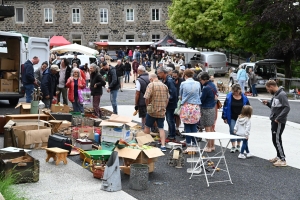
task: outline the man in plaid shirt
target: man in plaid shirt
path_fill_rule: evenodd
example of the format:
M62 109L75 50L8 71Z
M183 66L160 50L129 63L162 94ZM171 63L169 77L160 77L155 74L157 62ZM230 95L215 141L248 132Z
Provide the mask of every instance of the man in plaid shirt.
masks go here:
M151 103L153 112L149 113L147 108L147 112L144 132L148 134L150 134L150 129L156 121L159 130L161 142L161 150L166 152L165 141L164 123L166 108L168 104L169 96L169 92L168 88L165 84L158 80L157 75L155 74L150 74L149 77L150 82L147 87L144 97L146 102L146 106L150 105Z

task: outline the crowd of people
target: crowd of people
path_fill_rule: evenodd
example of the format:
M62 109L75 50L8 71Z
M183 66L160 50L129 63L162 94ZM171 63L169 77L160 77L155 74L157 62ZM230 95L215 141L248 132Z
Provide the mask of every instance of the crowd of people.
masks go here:
M118 54L118 60L116 66L112 66L106 62L104 55L100 57L98 65L94 63L89 66L81 67L76 55L70 64L67 59L62 59L58 65L52 65L48 66L47 62L42 63L42 66L33 73L33 65L39 63L39 58L35 57L25 63L22 79L26 92L26 102L31 102L31 93L35 85L40 84L43 95L43 101L47 108L51 107L52 97L57 96L59 102L62 94L63 103L67 105L68 101L72 102L74 111L83 112L83 106L80 100L80 90L89 86L93 99L94 117L102 117L99 107L104 88L109 93L113 112L118 115L117 97L119 91L123 91L123 80L128 83L132 72L136 90L134 98L134 108L141 119L142 129L147 133L157 130L160 136L162 151L166 151L165 141L176 141L176 135L181 135L179 128L182 122L184 126L184 132L202 132L203 128L207 132L215 132L218 109L218 91L213 81L213 71L202 71L203 67L200 63L190 68L185 68L182 57L177 57L173 60L169 57L156 58L156 52L152 52L151 59L156 73L149 73L148 68L152 66L146 51L139 56L139 51L128 52L127 56L123 53ZM244 159L252 156L248 147L251 125L251 117L253 110L245 93L243 84L247 78L253 79L250 70L249 77L241 70L238 75L239 84L233 84L231 90L227 95L223 107L222 118L228 126L230 134L244 136L243 140L231 140L231 153L240 152L238 158ZM276 158L269 160L276 166L286 166L285 155L283 149L281 136L283 132L289 110L289 104L285 93L282 88L278 87L275 81L270 80L266 84L266 90L275 96L269 101L263 100L264 104L271 108L272 138L277 154ZM204 151L209 153L215 151L214 140L209 140ZM187 146L195 145L195 138L187 136L185 140ZM180 62L180 68L176 71L175 66ZM169 131L166 138L165 128ZM165 59L169 63L164 63L161 59ZM161 60L156 67L156 60ZM168 127L164 127L165 119Z

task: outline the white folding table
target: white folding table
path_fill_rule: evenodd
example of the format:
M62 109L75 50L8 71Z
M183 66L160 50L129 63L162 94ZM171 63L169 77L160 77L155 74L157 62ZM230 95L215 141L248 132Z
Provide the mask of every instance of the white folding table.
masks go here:
M203 150L200 146L200 142L196 142L196 149L199 154L199 158L194 158L190 161L192 162L196 162L196 163L190 177L190 179L194 176L205 176L208 188L210 183L223 182L229 182L233 185L231 178L227 164L225 156L225 152L230 142L230 139L245 139L244 137L233 135L223 133L219 132L199 132L197 133L182 133L182 135L191 136L197 138L201 138L206 140L206 142L203 148ZM228 175L228 179L226 180L209 182L208 177L208 175L213 176L220 163L223 158L225 165L226 169L221 171L226 171ZM215 153L213 156L203 157L204 150L207 145L207 140L218 140L220 144L220 151ZM205 165L204 165L208 160L212 160L213 159L218 159L217 165L215 165L215 167L212 173L211 174L207 174L205 169ZM228 142L225 148L225 151L223 148L222 141L220 140L228 140ZM204 174L194 174L200 171L199 170L201 171L201 167L203 168Z

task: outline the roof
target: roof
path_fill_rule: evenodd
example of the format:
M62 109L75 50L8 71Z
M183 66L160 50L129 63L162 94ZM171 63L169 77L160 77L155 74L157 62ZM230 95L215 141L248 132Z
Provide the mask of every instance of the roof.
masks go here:
M71 43L62 36L53 36L50 40L50 46L61 46L71 44Z

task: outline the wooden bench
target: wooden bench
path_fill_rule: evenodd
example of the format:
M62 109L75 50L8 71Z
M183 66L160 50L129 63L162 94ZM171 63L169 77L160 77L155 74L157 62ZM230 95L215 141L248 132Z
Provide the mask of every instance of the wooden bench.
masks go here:
M48 162L50 158L54 158L53 159L56 163L57 166L62 160L64 164L67 164L67 156L69 151L67 150L55 147L52 148L45 148L47 155L46 162Z

